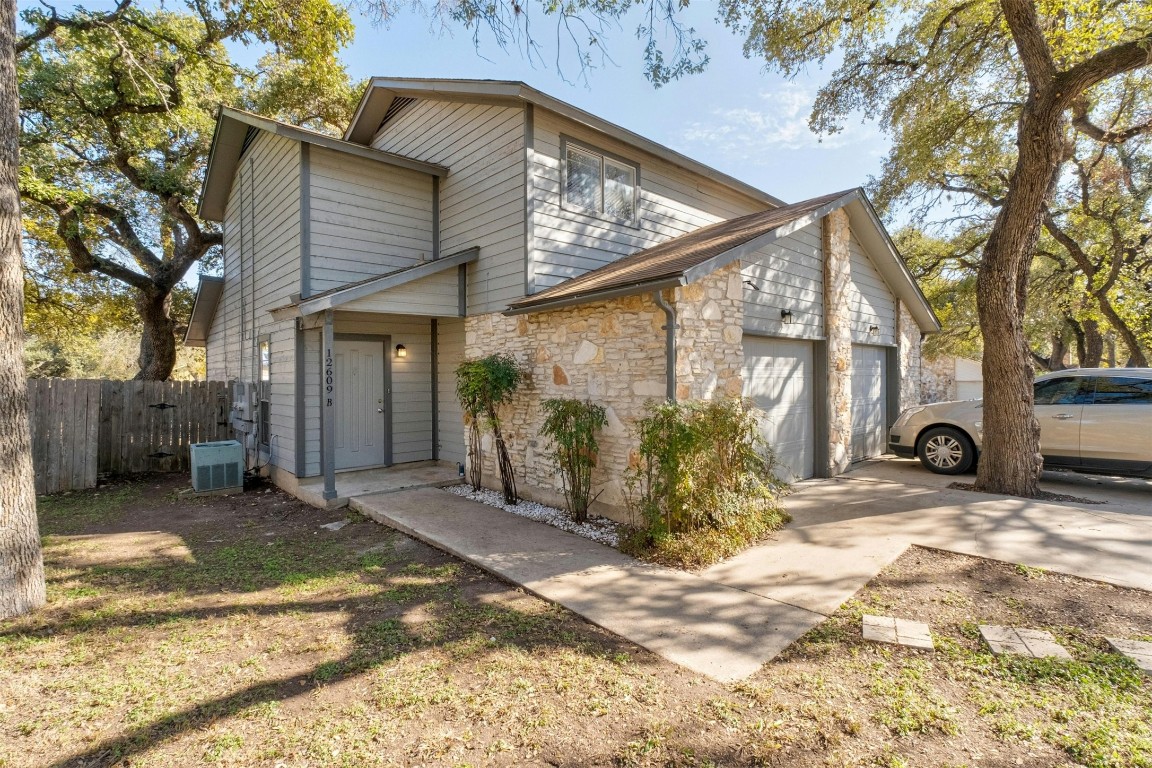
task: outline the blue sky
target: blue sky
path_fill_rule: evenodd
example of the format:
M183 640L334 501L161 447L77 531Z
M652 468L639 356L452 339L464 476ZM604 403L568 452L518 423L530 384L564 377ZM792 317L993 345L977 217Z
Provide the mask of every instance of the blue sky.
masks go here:
M710 3L697 3L689 7L690 22L709 42L710 63L706 71L656 89L643 76L642 46L633 33L640 16L621 22L621 28L612 30L605 46L615 61L600 63L579 83L577 60L571 55L560 58L570 83L556 72L554 47L544 49L545 62L531 61L514 49L504 51L488 36L482 36L478 53L470 32L457 25L442 31L418 13L406 9L386 28L374 27L369 19L357 16L357 39L344 55L354 78L379 76L483 78L521 80L545 92L659 142L791 202L866 183L869 175L878 173L889 142L874 125L850 118L842 134L820 138L807 129L807 118L818 88L829 72L816 70L792 81L764 72L760 63L743 58L740 39L713 21ZM555 43L554 21L538 17L533 27L541 44Z

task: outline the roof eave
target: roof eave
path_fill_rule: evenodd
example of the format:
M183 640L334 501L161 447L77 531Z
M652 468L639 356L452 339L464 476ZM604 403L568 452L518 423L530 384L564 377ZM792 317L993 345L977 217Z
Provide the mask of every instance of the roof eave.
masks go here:
M510 316L547 311L597 302L685 285L687 281L681 273L668 277L663 277L599 291L590 291L529 304L513 304L501 314Z
M200 275L193 306L183 340L183 345L191 347L205 347L214 317L222 292L224 281L222 277L204 275ZM194 329L202 329L203 333L193 336Z

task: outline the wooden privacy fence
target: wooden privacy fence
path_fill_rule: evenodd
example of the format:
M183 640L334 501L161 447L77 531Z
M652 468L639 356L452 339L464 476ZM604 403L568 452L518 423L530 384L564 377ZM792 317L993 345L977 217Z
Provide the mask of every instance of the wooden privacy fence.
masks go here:
M175 382L31 379L28 387L33 459L38 494L95 487L98 474L152 471L187 471L189 467L189 444L229 439L233 436L229 422L230 386L227 382Z

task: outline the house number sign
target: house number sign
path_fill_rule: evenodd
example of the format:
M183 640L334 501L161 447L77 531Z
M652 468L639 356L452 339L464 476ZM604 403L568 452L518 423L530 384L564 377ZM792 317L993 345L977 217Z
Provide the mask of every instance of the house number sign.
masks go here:
M332 407L334 402L333 398L334 386L334 362L331 348L330 347L325 350L324 373L324 380L326 396L326 407Z

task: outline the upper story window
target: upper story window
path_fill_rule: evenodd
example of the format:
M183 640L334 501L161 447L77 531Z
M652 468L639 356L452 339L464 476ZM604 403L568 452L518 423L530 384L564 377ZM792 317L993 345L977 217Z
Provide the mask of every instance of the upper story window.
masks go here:
M565 139L563 143L564 167L563 194L563 207L590 213L631 225L636 223L638 203L639 179L639 167L635 164Z

